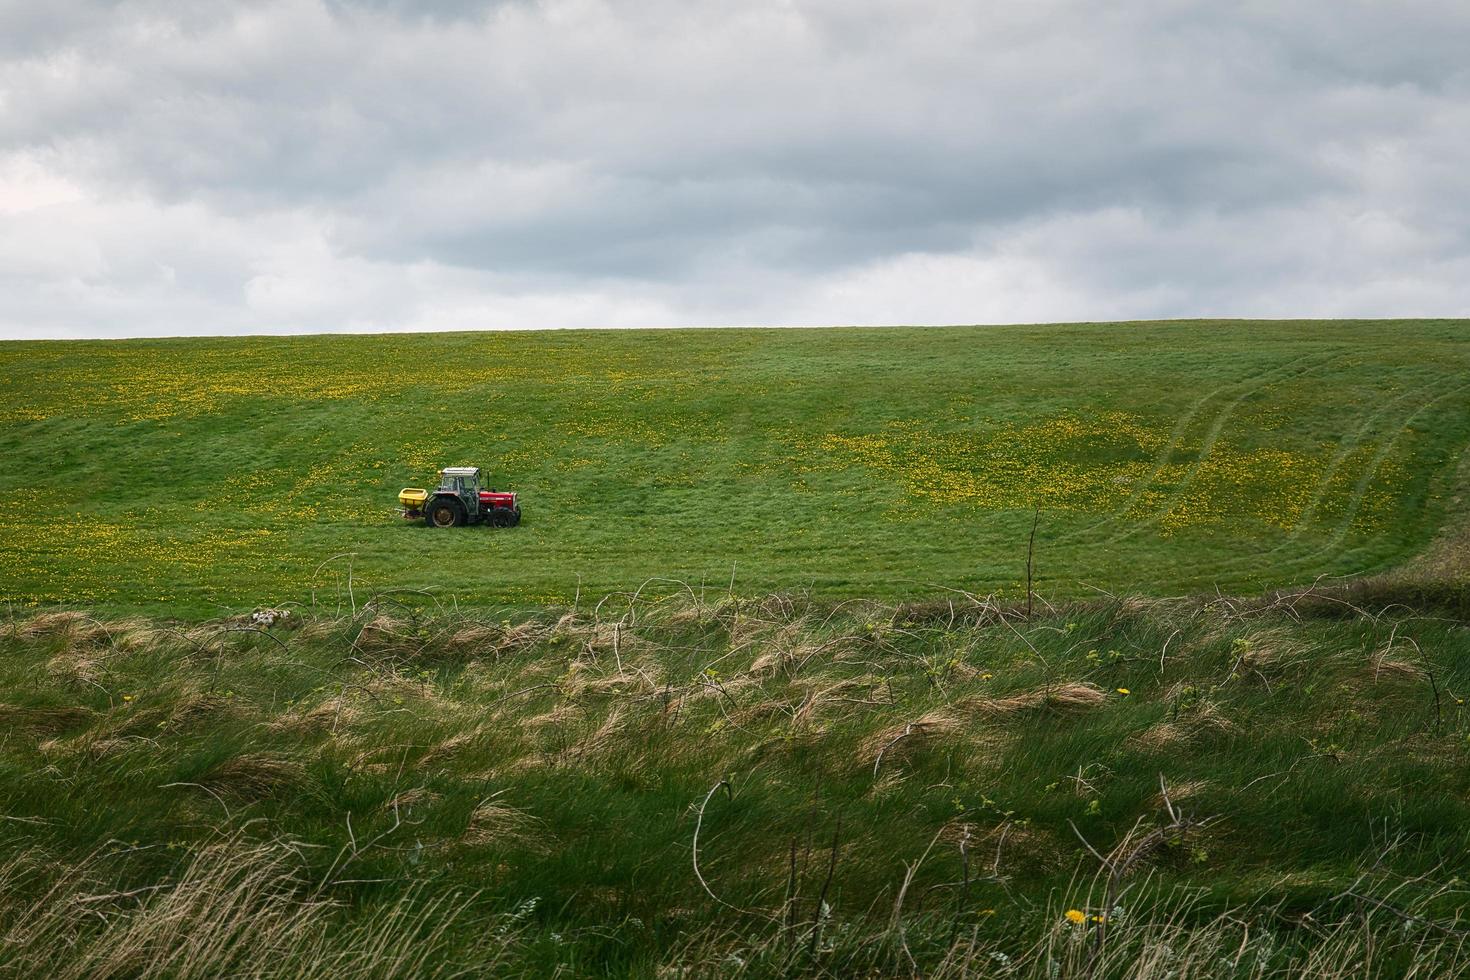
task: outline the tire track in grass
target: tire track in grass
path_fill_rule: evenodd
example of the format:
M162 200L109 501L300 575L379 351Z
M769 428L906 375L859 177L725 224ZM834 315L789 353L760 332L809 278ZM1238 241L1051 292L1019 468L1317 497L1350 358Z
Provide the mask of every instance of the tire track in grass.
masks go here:
M1273 380L1275 375L1288 370L1306 360L1321 356L1316 354L1307 354L1281 365L1220 386L1201 397L1179 418L1166 444L1154 458L1153 469L1147 478L1136 483L1133 490L1125 497L1118 511L1089 526L1065 534L1056 539L1058 544L1074 541L1122 519L1132 505L1161 474L1181 442L1188 428L1206 404L1221 394L1238 388L1242 385L1251 385L1247 393L1259 390Z
M1219 413L1201 446L1200 451L1182 479L1161 504L1161 508L1131 524L1107 540L1107 544L1115 544L1125 540L1152 524L1162 520L1175 510L1203 467L1225 427L1237 409L1246 399L1264 389L1269 384L1262 384L1240 394ZM1346 352L1336 352L1320 358L1305 368L1280 378L1273 379L1270 384L1297 379L1340 360L1346 356Z
M1339 352L1320 358L1305 368L1243 392L1228 404L1216 417L1201 446L1199 453L1181 480L1153 513L1139 519L1107 540L1106 544L1115 544L1125 540L1152 524L1162 520L1175 510L1203 467L1225 427L1239 406L1248 398L1271 384L1298 379L1343 358L1346 354Z
M1386 403L1364 421L1356 431L1342 441L1339 449L1317 482L1312 498L1284 540L1269 549L1248 555L1241 555L1217 564L1192 563L1183 571L1191 576L1206 571L1230 572L1245 564L1265 561L1291 547L1303 535L1337 472L1351 455L1365 444L1370 444L1369 434L1381 427L1382 419L1404 401L1424 393L1423 387L1407 391ZM1422 404L1382 430L1387 438L1390 433L1400 433L1424 406ZM1291 559L1292 564L1301 559Z
M1338 549L1346 539L1378 472L1394 451L1413 422L1440 402L1470 389L1470 382L1429 397L1398 422L1363 468L1348 499L1345 513L1338 523L1332 537L1307 554L1286 560L1280 570L1296 576L1298 570L1309 571L1322 559ZM1249 563L1263 563L1295 543L1306 530L1305 513L1288 538L1274 547L1253 555L1241 556L1213 567L1215 571L1229 572ZM1179 571L1190 576L1210 571L1209 565L1195 564ZM1320 481L1314 503L1319 505L1330 475ZM1340 465L1358 446L1340 454L1335 462ZM1405 393L1389 404L1396 404L1411 394L1423 394L1422 390ZM1365 424L1364 429L1384 413L1387 406Z
M1348 502L1347 510L1332 538L1306 557L1288 562L1286 567L1317 563L1321 558L1337 550L1347 538L1370 488L1380 469L1394 451L1413 422L1440 402L1458 395L1470 389L1470 383L1466 383L1429 399L1404 420L1396 432L1379 448L1363 471Z
M1279 550L1296 541L1306 530L1326 494L1331 481L1349 457L1368 441L1368 436L1392 410L1421 391L1411 389L1392 399L1375 412L1351 435L1339 443L1339 448L1318 480L1310 499L1290 531L1285 542L1274 550ZM1400 431L1413 417L1412 411L1409 416L1401 419L1396 423L1392 431Z
M1365 444L1372 444L1368 436L1382 425L1383 417L1396 414L1394 409L1417 395L1425 394L1421 388L1404 392L1381 406L1359 426L1357 430L1339 443L1338 453L1333 455L1301 513L1284 540L1269 550L1250 555L1241 555L1216 565L1216 569L1228 572L1245 564L1265 561L1296 544L1307 529L1326 495L1329 487L1344 463ZM1385 431L1395 433L1390 439L1397 438L1420 410L1421 406L1394 421ZM1191 570L1200 570L1200 565Z

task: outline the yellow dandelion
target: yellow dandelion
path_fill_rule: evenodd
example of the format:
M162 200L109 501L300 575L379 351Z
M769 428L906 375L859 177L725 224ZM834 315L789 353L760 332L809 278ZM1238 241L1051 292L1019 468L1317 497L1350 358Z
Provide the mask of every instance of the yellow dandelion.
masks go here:
M1120 687L1116 689L1118 694L1125 696L1129 695L1132 693L1128 688Z
M1066 919L1075 924L1082 924L1086 922L1087 916L1082 911L1074 909L1069 909L1065 914Z

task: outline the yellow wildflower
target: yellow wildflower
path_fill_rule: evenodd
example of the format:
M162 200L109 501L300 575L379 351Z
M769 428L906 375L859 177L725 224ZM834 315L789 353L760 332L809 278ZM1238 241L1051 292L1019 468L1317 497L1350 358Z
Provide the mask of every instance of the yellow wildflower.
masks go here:
M1129 688L1120 687L1116 689L1118 694L1126 696L1132 694Z
M1065 917L1071 922L1079 925L1085 923L1087 917L1084 912L1074 909L1070 909L1065 913Z

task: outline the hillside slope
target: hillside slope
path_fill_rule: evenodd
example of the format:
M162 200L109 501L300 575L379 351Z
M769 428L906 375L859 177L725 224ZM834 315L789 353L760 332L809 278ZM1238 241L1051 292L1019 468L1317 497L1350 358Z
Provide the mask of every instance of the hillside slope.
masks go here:
M939 595L943 588L1018 593L1033 514L1039 509L1036 576L1047 593L1238 591L1389 568L1422 550L1440 528L1470 431L1470 323L1463 321L1187 322L977 328L558 332L0 344L0 495L0 601L198 616L266 604L345 601L348 572L355 588L433 588L464 605L527 606L630 587L656 576L754 593L800 587L826 597ZM438 532L401 524L392 513L398 487L429 482L438 465L482 464L495 484L523 493L526 523L512 531Z

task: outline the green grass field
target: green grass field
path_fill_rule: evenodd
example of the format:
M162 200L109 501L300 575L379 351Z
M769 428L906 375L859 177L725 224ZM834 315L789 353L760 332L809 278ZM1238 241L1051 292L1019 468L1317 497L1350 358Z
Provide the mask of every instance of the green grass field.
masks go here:
M525 607L635 587L656 577L751 594L803 588L825 598L1019 592L1032 513L1039 508L1036 575L1043 594L1234 592L1388 568L1421 551L1447 520L1458 462L1470 438L1470 325L1464 321L1188 322L977 328L566 332L0 344L0 494L0 601L194 617L273 604L344 601L348 568L356 591L433 588L462 605ZM520 529L441 532L403 524L392 513L398 488L430 482L438 465L481 464L494 485L522 492L526 519Z
M696 601L687 597L552 610L501 622L379 601L351 617L283 620L262 631L231 619L186 627L52 611L0 620L0 976L45 977L862 976L1090 978L1449 977L1470 971L1465 917L1470 911L1470 630L1442 615L1352 614L1337 596L1267 602L1095 600L1031 619L983 602L827 605L786 598Z

